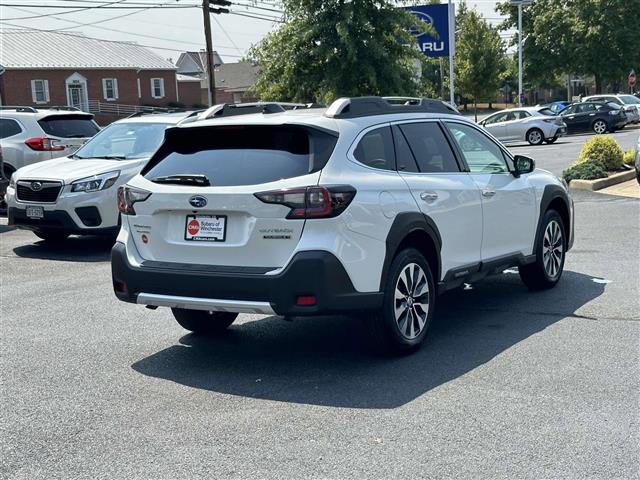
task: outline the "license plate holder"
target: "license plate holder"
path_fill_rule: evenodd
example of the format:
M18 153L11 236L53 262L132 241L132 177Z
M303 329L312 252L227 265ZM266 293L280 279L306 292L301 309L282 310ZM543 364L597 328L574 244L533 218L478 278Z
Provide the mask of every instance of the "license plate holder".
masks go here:
M40 219L44 218L44 208L41 206L27 206L26 209L26 216L31 219Z
M220 243L226 241L227 215L187 215L185 224L184 237L185 241L210 242L216 242Z

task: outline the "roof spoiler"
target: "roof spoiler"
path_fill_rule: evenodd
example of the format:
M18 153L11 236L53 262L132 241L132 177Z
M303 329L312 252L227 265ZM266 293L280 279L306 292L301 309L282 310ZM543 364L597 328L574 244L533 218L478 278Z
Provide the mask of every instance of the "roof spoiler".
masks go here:
M344 119L351 118L398 113L439 113L459 115L457 108L444 101L429 98L407 97L382 97L370 96L368 97L354 97L350 98L346 97L334 101L325 113L326 117Z

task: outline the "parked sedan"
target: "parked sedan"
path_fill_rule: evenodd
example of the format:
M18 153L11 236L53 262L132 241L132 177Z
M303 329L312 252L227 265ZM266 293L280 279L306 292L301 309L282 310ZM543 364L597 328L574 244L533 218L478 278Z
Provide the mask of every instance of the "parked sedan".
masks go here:
M562 111L560 115L567 126L568 134L586 131L592 131L598 134L602 134L623 128L628 122L627 116L619 105L611 102L604 103L594 102L583 102L570 105Z
M555 142L558 138L566 133L566 126L563 122L561 117L556 116L549 108L538 106L503 110L486 118L479 123L495 137L504 142L513 142L526 141L532 145L541 145L545 140L548 144Z
M586 97L581 100L584 102L612 102L622 107L628 119L633 123L640 123L640 99L639 99L633 95L627 94L602 94L600 95L595 95Z

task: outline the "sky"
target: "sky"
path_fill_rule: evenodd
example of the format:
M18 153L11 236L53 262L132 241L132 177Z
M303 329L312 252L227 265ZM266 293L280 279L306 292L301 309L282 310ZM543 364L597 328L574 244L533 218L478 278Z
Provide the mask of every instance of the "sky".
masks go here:
M190 5L196 6L201 0L105 0L3 0L0 9L0 27L13 28L17 26L72 33L79 33L96 38L118 41L132 41L150 47L164 58L175 61L182 51L204 49L204 41L202 13L200 8L186 8ZM279 24L269 20L250 18L245 15L278 17L278 0L234 0L234 3L241 3L252 7L238 6L229 7L235 14L212 15L213 45L226 63L236 62L247 53L251 46L259 41ZM468 6L477 9L492 25L500 22L498 15L494 10L497 0L468 0ZM114 6L141 7L122 9L95 8L82 10L87 4L107 6L104 2ZM144 5L160 5L186 7L182 8L163 8L143 9ZM61 9L42 8L43 5L63 5L70 8ZM6 5L21 5L12 8Z

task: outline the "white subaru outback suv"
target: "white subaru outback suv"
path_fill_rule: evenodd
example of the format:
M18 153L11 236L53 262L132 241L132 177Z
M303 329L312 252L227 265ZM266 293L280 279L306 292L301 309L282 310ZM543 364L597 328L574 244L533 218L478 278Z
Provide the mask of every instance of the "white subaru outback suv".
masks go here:
M438 302L436 294L517 265L524 283L532 289L552 288L562 276L565 255L573 243L573 205L566 185L550 173L534 168L533 159L512 155L482 128L459 116L442 102L425 99L398 105L376 96L336 100L328 109L234 116L202 121L166 130L164 143L141 172L117 191L123 225L112 253L112 281L118 299L154 308L170 306L178 323L192 332L211 334L225 330L241 312L293 316L368 312L372 330L382 345L393 352L416 348L424 339Z
M165 129L195 116L197 112L187 113L157 114L132 117L115 122L101 131L73 155L46 161L23 167L13 174L6 195L9 225L30 230L46 241L62 241L71 234L115 236L119 230L119 215L116 199L116 188L124 184L139 172L162 142Z

